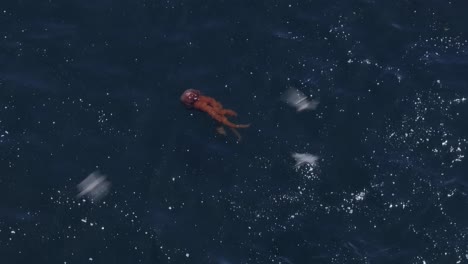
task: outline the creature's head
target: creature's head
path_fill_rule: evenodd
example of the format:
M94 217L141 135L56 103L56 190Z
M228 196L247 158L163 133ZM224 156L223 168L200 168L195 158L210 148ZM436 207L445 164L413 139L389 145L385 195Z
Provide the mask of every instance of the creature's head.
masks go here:
M181 95L180 99L181 101L186 107L191 108L192 108L194 103L199 100L200 96L201 96L201 92L197 90L193 89L188 89Z

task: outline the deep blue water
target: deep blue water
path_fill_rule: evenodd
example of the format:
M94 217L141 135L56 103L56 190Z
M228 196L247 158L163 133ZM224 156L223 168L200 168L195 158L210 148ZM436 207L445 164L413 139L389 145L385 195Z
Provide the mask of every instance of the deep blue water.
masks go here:
M468 133L468 74L468 4L463 1L170 1L55 1L15 1L0 4L0 263L312 263L468 263L468 186L466 154ZM253 124L250 128L240 130L242 141L237 142L231 133L224 137L216 133L216 123L205 113L184 108L178 98L187 88L198 89L239 113L234 122ZM104 174L111 186L107 195L98 201L78 197L77 185L93 172ZM298 112L281 99L287 89L296 89L321 103L316 110ZM305 153L319 157L318 163L295 168L292 153Z

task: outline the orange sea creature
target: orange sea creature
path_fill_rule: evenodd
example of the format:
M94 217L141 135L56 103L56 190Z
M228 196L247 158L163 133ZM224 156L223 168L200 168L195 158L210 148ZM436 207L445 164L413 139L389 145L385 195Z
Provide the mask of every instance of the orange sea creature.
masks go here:
M227 117L236 117L237 113L230 109L224 109L222 105L217 101L213 98L206 96L202 95L199 90L192 89L188 89L181 95L180 99L183 104L188 108L193 108L207 113L208 114L219 123L228 127L232 130L239 140L241 139L239 132L235 129L240 128L246 128L250 126L250 124L235 124L229 121ZM218 133L225 135L225 129L221 130L217 128Z

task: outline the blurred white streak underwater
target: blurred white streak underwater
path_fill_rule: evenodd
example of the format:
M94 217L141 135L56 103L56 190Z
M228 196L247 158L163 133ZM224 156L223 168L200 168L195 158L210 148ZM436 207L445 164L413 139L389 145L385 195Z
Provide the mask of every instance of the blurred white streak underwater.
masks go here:
M297 112L300 112L306 110L315 110L317 107L319 103L317 100L312 100L308 98L305 94L298 90L293 88L288 88L282 97L282 100L292 107L295 107Z
M98 201L104 198L108 193L110 189L111 183L106 180L106 176L99 173L99 171L93 172L85 179L79 184L77 186L79 193L77 196L77 198L85 197L89 199L94 202L94 201Z
M295 168L298 168L304 165L307 165L314 166L317 162L319 158L320 157L307 153L292 153L292 157L294 158L296 162L295 164Z

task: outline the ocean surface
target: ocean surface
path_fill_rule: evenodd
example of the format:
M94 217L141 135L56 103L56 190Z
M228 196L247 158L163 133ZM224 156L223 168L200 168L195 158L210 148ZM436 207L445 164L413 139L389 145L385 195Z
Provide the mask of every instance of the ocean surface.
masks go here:
M466 157L468 141L468 1L405 0L397 1L348 0L284 1L77 0L2 1L0 13L0 264L164 263L275 264L344 263L468 263L468 165ZM216 131L218 124L204 112L185 108L178 98L188 88L198 89L239 114L231 121L252 126L239 130L241 141L227 128L225 137ZM318 103L317 108L301 110L284 96L294 91L306 102Z

